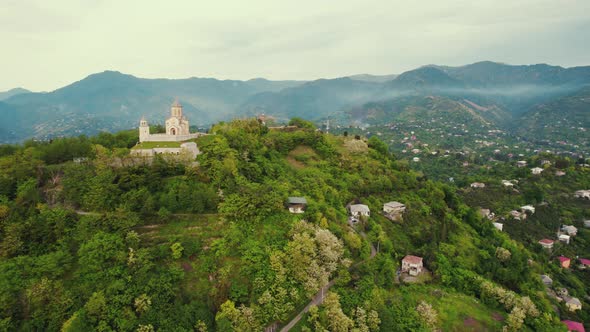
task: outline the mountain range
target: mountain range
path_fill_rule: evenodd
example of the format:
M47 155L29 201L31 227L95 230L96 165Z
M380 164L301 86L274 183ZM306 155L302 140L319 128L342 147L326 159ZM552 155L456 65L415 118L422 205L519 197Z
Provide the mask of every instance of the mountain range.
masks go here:
M114 131L136 127L139 119L144 115L152 124L163 123L171 103L177 98L184 106L184 110L192 125L206 127L214 122L264 113L281 121L296 116L316 121L332 118L346 122L352 119L376 123L404 118L398 114L410 106L426 108L431 112L466 112L479 118L507 128L513 126L517 119L533 119L533 114L562 111L565 118L586 118L590 104L587 91L590 81L590 66L566 68L544 64L530 65L510 65L485 61L458 67L428 65L396 75L356 75L347 77L309 81L273 81L260 78L244 81L206 78L168 79L144 79L114 71L107 71L91 75L79 81L51 92L37 93L16 89L0 94L0 142L18 142L30 138L44 139L61 135L94 134L101 131ZM565 101L571 106L560 109L560 103Z

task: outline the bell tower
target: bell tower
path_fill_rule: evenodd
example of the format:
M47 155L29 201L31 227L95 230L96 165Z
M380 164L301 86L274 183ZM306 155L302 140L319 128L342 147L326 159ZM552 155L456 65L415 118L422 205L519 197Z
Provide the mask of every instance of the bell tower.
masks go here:
M142 142L148 139L150 135L150 129L147 121L143 116L141 120L140 119L139 134L139 141Z
M182 119L183 114L182 113L182 106L177 100L172 104L171 109L171 117L175 117L179 119Z

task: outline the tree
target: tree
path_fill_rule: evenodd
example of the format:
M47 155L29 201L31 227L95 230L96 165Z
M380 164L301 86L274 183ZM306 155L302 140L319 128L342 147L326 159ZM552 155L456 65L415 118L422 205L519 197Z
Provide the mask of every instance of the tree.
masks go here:
M141 314L147 311L151 306L152 302L150 297L146 294L142 294L134 299L134 306L136 310L136 312Z
M184 250L183 246L178 242L174 242L170 247L170 248L172 252L172 256L174 259L178 259L182 257L183 250Z
M416 310L425 324L431 328L432 328L436 327L437 321L437 314L436 310L434 310L430 304L424 301L420 301L417 307L416 306Z

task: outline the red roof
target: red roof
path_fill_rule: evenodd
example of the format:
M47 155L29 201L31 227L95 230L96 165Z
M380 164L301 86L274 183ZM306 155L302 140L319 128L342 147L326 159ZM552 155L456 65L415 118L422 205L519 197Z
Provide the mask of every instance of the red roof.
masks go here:
M539 241L539 243L546 244L553 244L554 242L553 240L547 239L543 239Z
M579 260L581 264L590 266L590 259L580 258Z
M562 321L567 327L569 332L570 331L585 332L585 330L583 324L578 322L567 320Z
M563 256L559 256L558 258L561 263L568 261L570 261L570 258Z
M410 264L422 264L422 257L415 256L411 255L406 255L402 260L402 262L406 262Z

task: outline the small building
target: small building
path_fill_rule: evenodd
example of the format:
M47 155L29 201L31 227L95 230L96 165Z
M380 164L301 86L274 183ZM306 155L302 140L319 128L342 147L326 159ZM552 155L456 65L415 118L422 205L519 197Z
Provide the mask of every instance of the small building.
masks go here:
M581 301L577 298L573 297L569 297L565 299L565 304L569 311L572 311L581 310L582 306Z
M422 272L423 266L423 258L421 257L411 255L407 255L402 259L402 263L401 272L403 273L407 273L412 276L416 276Z
M527 217L526 213L515 210L511 210L513 211L510 211L510 215L511 215L513 219L518 220L525 220Z
M556 176L560 177L566 175L566 172L559 170L558 169L555 173Z
M533 175L538 175L542 173L544 169L543 168L535 167L536 168L532 168L531 171Z
M484 218L488 218L486 219L492 220L495 216L495 214L489 209L485 209L481 208L480 210L479 208L479 214Z
M571 259L567 257L563 256L559 256L558 259L562 268L568 268L570 267Z
M383 205L383 212L386 217L392 220L396 220L404 213L406 209L405 205L399 202L395 201L390 201L392 202L388 202Z
M503 225L502 223L494 222L493 221L493 226L500 231L503 231Z
M584 223L584 227L589 228L590 228L590 220L584 220L583 223Z
M569 235L561 234L558 237L559 241L564 243L568 244L570 243L571 237Z
M590 200L590 190L579 190L575 192L574 195L577 198L581 198Z
M549 276L545 275L541 275L540 277L543 284L547 286L551 286L553 282L553 281Z
M578 229L575 226L571 225L565 225L561 227L562 232L564 232L568 235L572 236L576 236L577 234Z
M589 267L590 267L590 259L583 258L579 258L580 265L579 266L580 269L585 269Z
M472 188L485 188L485 183L477 182L473 182L475 183L471 183L470 186Z
M517 167L521 168L522 167L526 167L527 163L528 162L524 161L520 160L522 161L517 161Z
M535 207L534 207L531 205L525 205L520 208L522 212L529 212L530 214L534 214L535 212Z
M354 204L349 206L349 211L351 215L351 216L358 217L364 216L365 217L369 217L370 215L370 210L368 206L363 204Z
M412 160L414 162L419 162L420 160L420 158L418 157L413 157Z
M287 206L289 210L290 213L298 214L306 212L305 211L305 210L307 203L306 199L303 197L288 197L287 202Z
M541 162L541 165L551 165L551 161L544 159L546 160L542 160Z
M544 248L547 249L552 249L554 244L554 241L549 239L543 239L537 242Z
M502 180L501 182L503 186L508 187L513 187L514 185L515 184L511 181L507 180Z
M569 320L563 320L562 323L566 325L568 332L585 332L585 329L582 323Z

